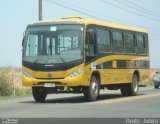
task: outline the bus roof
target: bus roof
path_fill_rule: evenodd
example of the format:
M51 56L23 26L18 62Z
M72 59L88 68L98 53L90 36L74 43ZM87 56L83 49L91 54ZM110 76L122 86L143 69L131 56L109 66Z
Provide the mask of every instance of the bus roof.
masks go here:
M72 16L70 17L66 17L56 20L49 20L39 21L31 24L35 25L33 24L39 24L54 23L52 24L57 23L64 23L62 22L67 23L82 23L88 25L90 24L103 26L108 27L121 29L134 31L138 32L147 33L147 30L140 28L134 27L123 25L112 23L104 22L96 20L90 19L85 19L81 17Z

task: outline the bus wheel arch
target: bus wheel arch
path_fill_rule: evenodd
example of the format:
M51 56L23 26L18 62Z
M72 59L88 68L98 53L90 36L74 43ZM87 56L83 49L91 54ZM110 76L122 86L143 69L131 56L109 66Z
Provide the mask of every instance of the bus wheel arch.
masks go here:
M86 99L86 100L90 102L90 101L94 101L97 100L98 94L99 96L100 84L100 75L98 71L94 71L96 72L93 72L90 80L90 85L86 87L83 87L83 93Z
M94 76L95 76L100 86L101 82L101 77L99 71L95 71L93 72L91 77Z
M135 74L138 78L138 81L140 81L140 75L138 70L135 70L133 74L133 77Z
M139 72L138 70L135 70L132 76L132 82L128 84L125 84L121 86L121 92L123 96L136 96L138 92L139 88L139 83L140 79Z

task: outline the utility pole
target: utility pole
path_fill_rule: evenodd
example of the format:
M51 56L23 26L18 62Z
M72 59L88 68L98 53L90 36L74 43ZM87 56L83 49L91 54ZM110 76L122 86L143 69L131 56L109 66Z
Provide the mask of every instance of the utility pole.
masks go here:
M42 0L39 0L39 21L42 21Z

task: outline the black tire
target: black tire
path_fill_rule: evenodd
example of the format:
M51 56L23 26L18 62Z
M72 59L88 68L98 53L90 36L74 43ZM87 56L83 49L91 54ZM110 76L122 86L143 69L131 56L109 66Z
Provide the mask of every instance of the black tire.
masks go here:
M159 86L154 86L156 90L157 88L158 90Z
M32 87L32 93L33 97L36 102L41 103L45 101L47 94L43 89L43 87Z
M122 86L121 85L121 90L120 88L122 96L128 96L127 90L127 86L125 86L128 84L126 84Z
M83 93L85 97L88 102L95 101L96 101L99 94L100 86L98 81L96 77L94 76L91 77L90 86L86 87L83 88Z
M121 92L122 96L136 96L138 92L139 88L139 80L137 75L135 74L134 74L132 79L132 83L130 84L126 84L121 87Z

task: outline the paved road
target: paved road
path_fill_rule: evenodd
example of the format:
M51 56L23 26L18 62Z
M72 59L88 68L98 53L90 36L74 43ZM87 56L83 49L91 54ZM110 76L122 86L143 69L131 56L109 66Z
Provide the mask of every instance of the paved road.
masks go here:
M73 94L57 94L49 95L46 102L44 103L35 103L32 97L20 98L12 100L4 101L0 101L0 117L19 118L28 118L32 117L40 118L44 117L67 118L75 118L79 117L84 118L82 117L87 118L91 117L92 118L96 117L100 118L105 117L105 118L114 117L142 117L159 118L160 116L160 89L157 89L157 90L152 87L149 87L145 88L141 88L139 92L139 95L134 97L122 97L120 91L112 91L104 90L96 102L85 102L84 98L82 94L77 95Z

